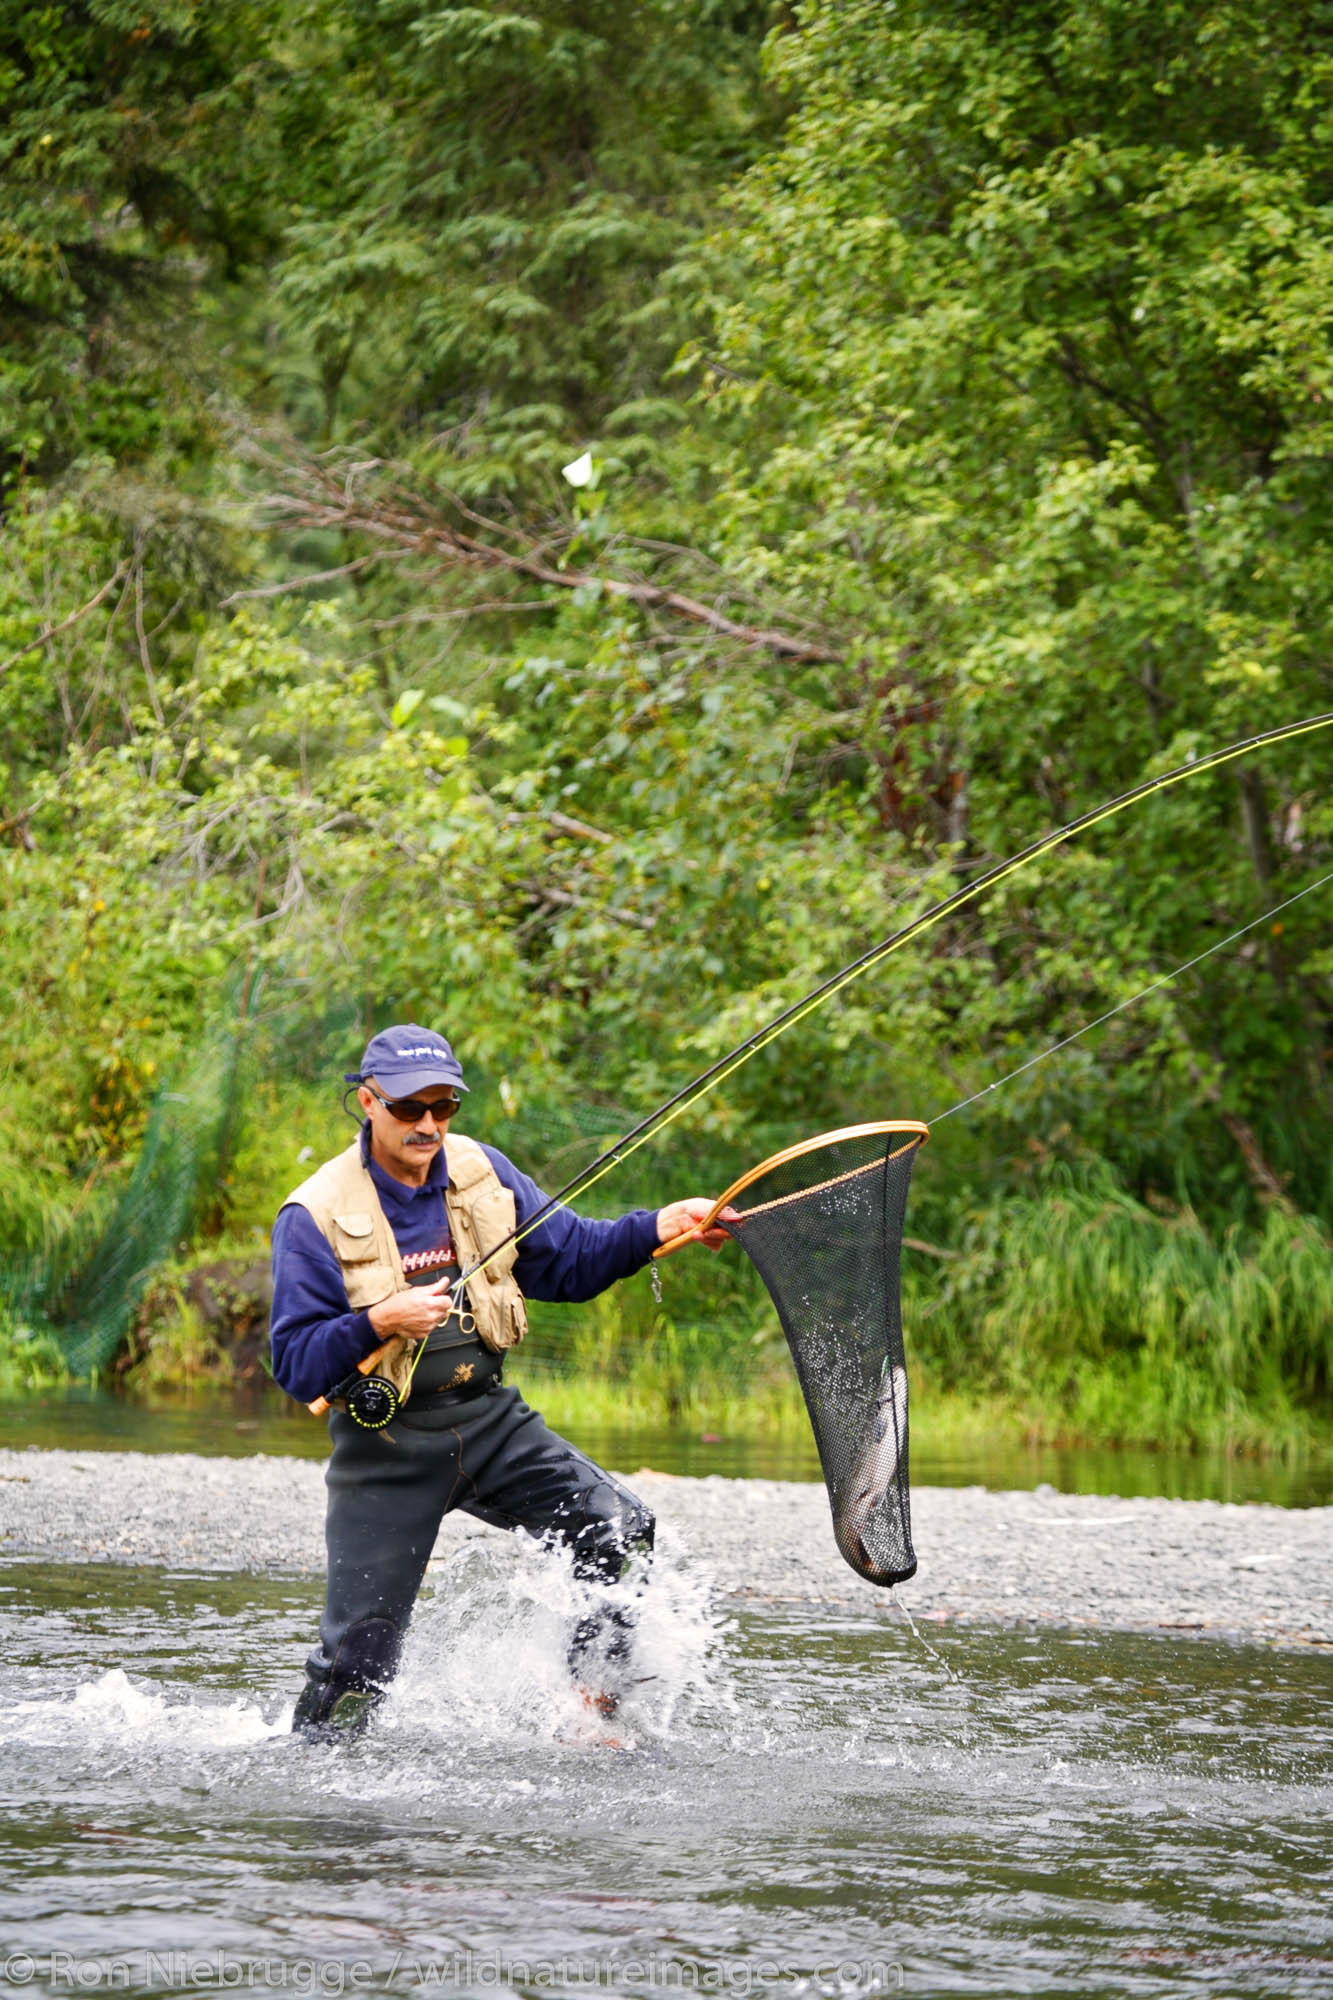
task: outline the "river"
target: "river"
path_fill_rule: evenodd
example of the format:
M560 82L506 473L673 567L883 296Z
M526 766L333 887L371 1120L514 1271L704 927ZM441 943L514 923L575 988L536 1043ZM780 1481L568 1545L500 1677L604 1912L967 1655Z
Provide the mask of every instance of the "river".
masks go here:
M425 1594L402 1677L378 1725L352 1749L303 1746L286 1727L320 1595L315 1580L17 1562L0 1567L0 1634L8 1664L0 1711L5 1863L0 1910L9 1983L53 1992L246 1990L615 1993L736 1992L1175 1996L1185 1993L1315 1995L1333 1992L1333 1697L1327 1657L1200 1640L934 1626L921 1640L877 1595L865 1616L729 1609L695 1568L670 1568L651 1591L642 1644L654 1671L629 1700L619 1749L600 1741L570 1694L562 1666L565 1605L551 1563L499 1564L483 1545L459 1551Z

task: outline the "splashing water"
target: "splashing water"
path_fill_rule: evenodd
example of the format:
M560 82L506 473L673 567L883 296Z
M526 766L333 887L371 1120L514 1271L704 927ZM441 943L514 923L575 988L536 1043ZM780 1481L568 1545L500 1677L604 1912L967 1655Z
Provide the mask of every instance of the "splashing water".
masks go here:
M876 1593L865 1608L717 1610L706 1571L664 1548L641 1602L639 1645L646 1671L625 1705L636 1755L613 1755L581 1736L563 1659L572 1622L587 1603L567 1565L513 1539L479 1536L432 1572L398 1685L364 1740L335 1748L302 1744L287 1728L321 1591L314 1579L182 1576L104 1566L0 1565L0 1913L8 1952L72 1952L113 1987L112 1967L131 1953L181 1948L234 1968L204 1983L333 1991L343 1966L371 1967L374 1992L574 1989L550 1968L573 1957L594 1968L598 1992L753 1991L772 1964L791 1993L1039 1991L1175 2000L1182 1990L1323 1996L1333 1969L1333 1914L1322 1891L1333 1834L1333 1715L1324 1660L1254 1648L1126 1635L950 1628L925 1642ZM509 1959L548 1968L523 1983Z
M135 1686L122 1668L113 1668L75 1688L71 1698L21 1701L0 1707L0 1746L12 1741L52 1750L103 1739L122 1746L143 1745L159 1750L232 1750L263 1742L285 1730L285 1721L267 1721L258 1706L243 1699L221 1702L169 1698L165 1693Z
M729 1624L712 1608L708 1572L688 1561L667 1534L661 1538L649 1573L635 1564L620 1585L595 1591L575 1577L568 1552L518 1538L506 1545L478 1538L432 1569L416 1613L400 1674L377 1724L390 1733L433 1741L463 1737L472 1745L596 1739L605 1733L590 1725L588 1709L566 1663L570 1638L578 1621L600 1605L614 1607L635 1621L628 1684L612 1734L623 1747L668 1740L684 1718L726 1698L718 1651Z

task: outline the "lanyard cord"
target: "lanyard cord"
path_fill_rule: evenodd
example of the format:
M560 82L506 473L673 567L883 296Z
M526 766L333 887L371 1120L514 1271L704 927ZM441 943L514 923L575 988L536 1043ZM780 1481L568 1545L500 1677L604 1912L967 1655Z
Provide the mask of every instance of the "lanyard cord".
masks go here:
M1259 748L1297 738L1333 724L1333 711L1303 719L1214 750L1139 785L1044 836L937 903L845 966L729 1052L641 1121L459 1277L461 1288L512 1243L521 1242L567 1201L587 1190L775 1039L887 957L1069 839L1102 824L1134 804L1183 781L1221 767Z

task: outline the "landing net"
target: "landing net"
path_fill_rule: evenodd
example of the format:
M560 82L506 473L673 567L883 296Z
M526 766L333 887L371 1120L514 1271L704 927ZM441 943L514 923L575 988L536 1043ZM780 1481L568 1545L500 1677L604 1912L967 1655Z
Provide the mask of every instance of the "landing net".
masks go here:
M887 1587L911 1577L917 1566L910 1525L907 1380L900 1308L900 1259L905 1209L915 1155L929 1134L922 1123L862 1125L818 1136L775 1156L733 1185L715 1206L716 1223L734 1238L757 1268L777 1310L809 1413L830 1502L836 1543L848 1564L868 1582ZM732 1220L721 1217L728 1205L740 1210Z

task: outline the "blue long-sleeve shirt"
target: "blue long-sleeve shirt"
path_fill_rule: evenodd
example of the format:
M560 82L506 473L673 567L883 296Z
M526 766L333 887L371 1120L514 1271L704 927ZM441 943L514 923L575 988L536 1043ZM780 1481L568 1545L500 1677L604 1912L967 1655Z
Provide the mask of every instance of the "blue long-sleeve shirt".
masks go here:
M290 1203L278 1213L272 1240L274 1292L271 1319L273 1373L280 1387L300 1401L313 1401L352 1372L359 1361L381 1344L366 1311L352 1312L338 1258L306 1208ZM588 1220L561 1206L519 1243L515 1275L524 1294L554 1303L587 1300L647 1264L658 1241L656 1212L638 1209L616 1220ZM443 1147L436 1152L424 1183L416 1188L393 1179L369 1155L369 1127L364 1125L360 1148L401 1254L442 1248L451 1240L445 1204L447 1170ZM540 1188L495 1148L482 1146L503 1185L513 1193L519 1229L547 1202Z

